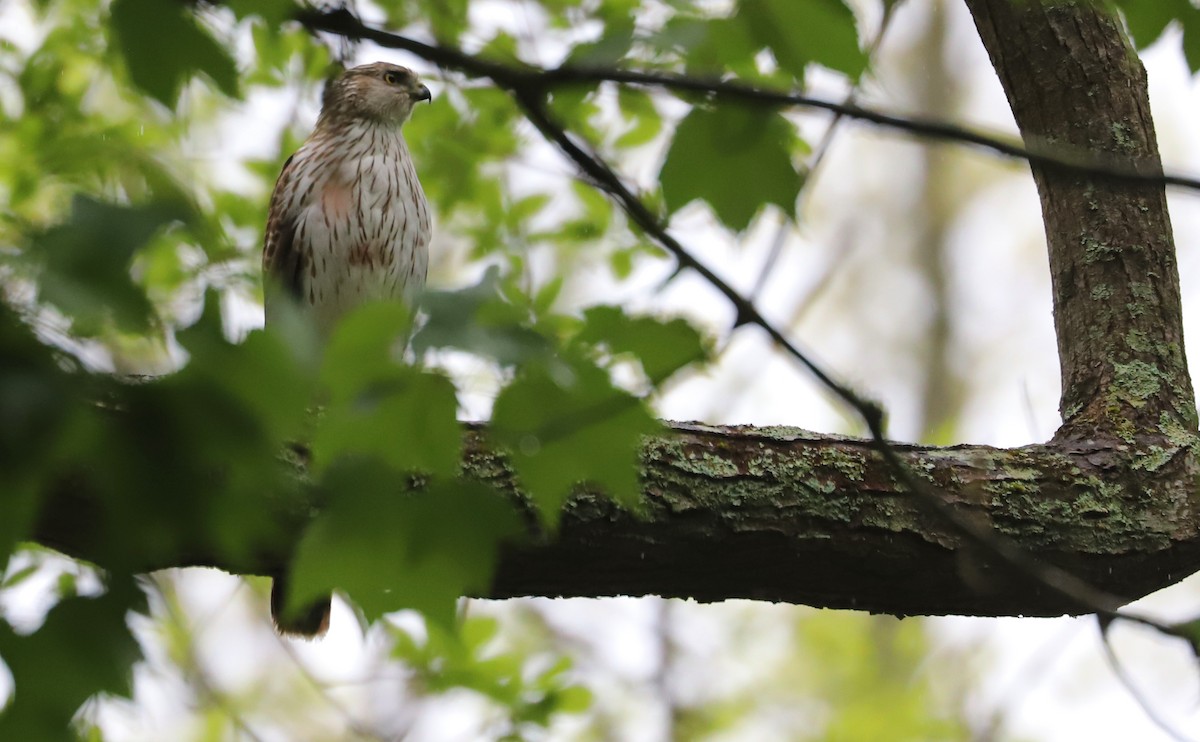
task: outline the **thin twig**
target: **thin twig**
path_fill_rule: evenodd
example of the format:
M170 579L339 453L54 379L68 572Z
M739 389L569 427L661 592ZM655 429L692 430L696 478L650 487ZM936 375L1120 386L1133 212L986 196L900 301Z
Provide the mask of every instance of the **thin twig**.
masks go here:
M699 260L670 234L640 198L633 194L611 167L593 152L589 152L573 140L562 126L554 121L543 100L529 91L512 91L525 115L544 136L559 147L595 185L612 196L635 223L676 259L679 270L692 269L732 304L736 311L735 327L748 324L757 325L777 344L801 364L821 383L850 405L869 423L882 429L883 412L879 405L862 397L848 386L837 380L762 315L755 305Z
M499 63L444 46L428 44L366 25L346 10L325 13L305 10L296 17L310 30L345 35L374 42L382 47L409 51L439 66L454 69L472 76L489 78L509 92L549 91L554 88L610 82L644 86L767 108L810 108L904 132L923 138L968 145L1038 166L1090 176L1200 190L1200 178L1164 173L1159 162L1102 161L1093 151L1070 149L1062 145L1023 145L1013 139L990 135L948 122L888 113L845 102L837 102L792 92L761 87L736 80L694 77L677 73L566 65L547 70L519 63Z
M1115 676L1151 722L1167 735L1177 742L1194 742L1191 738L1185 735L1177 729L1155 709L1150 699L1145 696L1130 677L1119 660L1112 645L1109 631L1112 621L1104 616L1097 616L1105 656Z

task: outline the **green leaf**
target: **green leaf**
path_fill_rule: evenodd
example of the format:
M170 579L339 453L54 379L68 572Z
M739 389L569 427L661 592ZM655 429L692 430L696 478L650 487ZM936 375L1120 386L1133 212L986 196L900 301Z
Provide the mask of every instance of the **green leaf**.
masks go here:
M417 675L423 687L435 693L457 688L468 688L508 708L514 723L547 726L555 713L582 713L590 706L591 694L581 687L568 685L570 662L565 656L547 667L540 656L529 661L514 652L503 650L503 645L495 640L498 624L494 619L468 616L456 636L436 625L428 625L420 638L401 628L390 626L393 637L393 655Z
M1180 17L1182 22L1183 28L1182 48L1190 70L1193 74L1200 69L1200 10L1189 6L1186 12L1182 12Z
M426 372L403 364L400 355L409 325L408 312L396 302L382 302L363 307L349 315L338 328L326 352L321 377L330 397L313 439L314 469L319 472L346 455L373 455L400 471L453 476L459 469L462 433L456 419L457 399L453 385L444 375Z
M321 379L333 395L335 401L353 398L365 387L381 377L387 378L401 362L405 344L411 329L411 314L401 302L379 301L369 303L350 312L337 326L326 349L322 364Z
M570 714L581 714L588 710L593 702L593 694L584 686L570 686L563 689L558 695L558 712Z
M428 315L428 320L414 339L413 349L419 354L435 348L455 348L493 359L501 365L515 365L533 359L546 357L550 351L548 340L522 324L529 319L522 310L503 299L499 268L490 267L477 285L454 291L429 291L422 297L422 308Z
M737 231L744 230L762 206L768 203L776 204L793 218L802 179L791 163L791 143L796 138L792 126L777 113L729 106L710 110L697 106L679 125L659 175L668 209L672 214L695 199L704 199L726 226Z
M137 597L135 588L129 585L114 591L110 585L110 591L99 598L68 598L52 609L44 624L32 635L20 636L0 621L0 654L13 676L15 688L9 704L0 714L0 738L8 740L77 740L71 729L71 719L86 699L100 692L127 695L130 689L131 665L138 657L138 647L126 624L126 614Z
M1119 9L1124 19L1130 36L1137 48L1143 50L1160 39L1163 33L1172 21L1178 22L1181 29L1182 48L1192 73L1200 70L1200 10L1189 0L1156 0L1150 3L1143 0L1109 0L1104 4L1109 11Z
M225 0L224 5L232 10L236 17L240 20L253 15L262 18L267 26L277 26L294 17L298 9L297 3L293 0Z
M611 306L591 307L584 312L585 327L576 339L582 342L606 347L614 356L630 355L638 360L651 383L656 386L685 365L705 359L708 355L707 345L698 331L682 318L665 321L650 317L630 317L620 307Z
M490 586L500 542L521 533L520 521L511 505L499 494L478 483L462 481L435 482L419 493L402 492L403 475L375 459L342 460L329 469L321 482L329 504L306 532L298 546L291 577L291 607L298 608L331 589L345 590L371 621L386 613L407 608L418 610L433 622L449 628L454 622L456 600L463 595L483 593Z
M249 411L268 440L282 444L299 434L307 417L307 408L316 386L316 358L307 352L311 337L307 334L297 337L283 331L307 329L288 324L250 333L242 344L233 344L225 336L220 310L220 295L211 289L205 298L204 310L199 321L192 326L177 333L178 342L191 354L190 363L170 380L183 384L210 384L221 388Z
M441 0L437 2L429 3L424 6L428 15L427 19L432 29L435 39L444 43L455 43L467 28L468 20L468 0Z
M859 47L854 15L850 8L840 0L742 0L736 17L747 24L754 38L772 51L779 65L797 80L803 80L806 66L812 61L842 72L856 80L867 66L867 56Z
M551 368L538 364L525 367L515 381L501 392L495 403L491 433L497 444L508 450L520 481L546 523L556 524L564 504L576 485L587 483L602 489L605 493L633 509L640 505L638 478L639 454L642 438L660 429L658 424L640 400L613 386L606 372L585 360L565 358Z
M634 39L634 20L630 18L625 22L614 22L606 25L603 34L597 40L576 45L568 57L568 64L581 67L604 66L615 66L628 55Z
M107 499L109 538L119 546L140 541L120 534L123 527L145 535L142 548L201 542L236 560L276 535L280 525L272 515L271 500L295 488L294 474L277 460L287 444L301 436L307 424L307 409L316 386L316 362L300 357L277 331L251 333L244 343L234 344L224 336L218 294L209 293L201 319L177 336L191 357L183 370L155 382L128 390L123 399L123 414L113 422L99 422L90 446L79 455L99 461L88 466L112 493ZM121 436L105 436L105 427ZM161 497L165 487L174 497ZM149 461L133 464L141 455Z
M621 86L618 90L618 102L623 114L632 124L614 143L619 147L635 147L649 143L661 132L663 124L661 116L654 105L652 97L646 91Z
M1157 0L1153 2L1145 2L1145 0L1129 0L1119 3L1132 39L1139 49L1145 48L1156 41L1171 21L1194 10L1189 0Z
M565 278L561 273L547 282L539 288L533 298L532 303L534 309L538 314L548 313L561 292Z
M182 371L146 384L88 381L92 397L105 403L84 405L55 446L52 471L58 475L80 473L92 506L76 516L85 519L90 554L117 572L187 553L211 553L239 563L251 552L277 540L281 529L275 499L295 489L294 473L277 460L286 442L302 429L316 371L295 363L289 349L270 334L257 333L241 346L224 339L217 302L210 299L199 323L178 335L189 350L190 362Z
M76 196L70 219L34 238L30 255L41 264L40 297L74 318L78 332L85 334L96 331L104 319L111 319L119 328L134 330L147 328L151 317L151 308L144 291L132 281L130 270L134 256L153 236L170 223L191 217L182 206L166 202L155 202L140 206L111 205L85 196Z
M398 367L386 378L378 378L355 397L328 406L313 438L314 469L320 471L340 457L363 454L376 456L401 471L450 476L459 468L462 432L456 421L457 400L453 384L444 376L407 367Z
M1114 6L1119 7L1127 26L1130 36L1138 49L1144 49L1159 40L1168 25L1173 21L1178 22L1181 28L1182 48L1192 73L1200 70L1200 10L1189 0L1157 0L1151 3L1140 0L1121 0L1107 3L1110 9Z
M225 95L235 96L239 94L239 78L236 64L226 49L195 21L186 9L185 4L168 0L114 0L111 9L112 27L133 83L154 98L172 108L184 83L193 75L200 72L209 77Z
M679 56L686 65L686 71L693 76L723 76L731 73L739 77L748 78L756 75L755 55L763 46L762 41L754 38L747 24L736 18L702 18L680 13L670 20L659 33L652 36L648 42Z
M48 347L39 343L8 307L0 305L0 381L0 471L4 472L0 497L0 574L16 542L27 538L42 493L48 490L47 482L60 475L53 461L60 441L69 435L70 424L84 405L78 390Z

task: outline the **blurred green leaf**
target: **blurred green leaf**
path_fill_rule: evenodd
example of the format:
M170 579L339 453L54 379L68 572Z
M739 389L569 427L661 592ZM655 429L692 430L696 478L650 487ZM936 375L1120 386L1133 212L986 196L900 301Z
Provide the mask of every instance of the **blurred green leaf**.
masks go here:
M494 166L514 156L519 149L520 140L516 137L518 114L513 102L504 92L491 87L449 89L415 111L412 117L405 125L405 136L413 153L422 184L442 223L452 222L472 235L476 256L489 254L500 246L495 243L495 225L502 220L505 212L504 194L500 179L495 176Z
M0 711L0 738L8 740L77 740L69 722L89 696L102 692L128 696L132 674L131 664L139 657L138 647L126 624L126 614L138 597L134 588L127 585L97 598L68 598L52 609L45 622L36 632L27 636L18 635L0 621L0 655L13 675L15 690L8 706Z
M458 688L470 689L508 708L515 724L530 723L547 726L552 715L559 713L582 713L591 705L591 695L586 689L568 683L570 663L565 657L547 666L541 662L525 662L520 655L497 646L496 637L500 626L493 618L468 616L456 635L436 625L429 626L425 637L418 638L399 628L391 628L394 641L393 654L417 674L424 686L440 692Z
M442 43L457 42L459 38L467 28L469 4L467 0L438 0L434 2L424 3L423 9L427 15L427 19L431 26L435 38Z
M762 47L762 41L754 38L747 24L736 18L721 17L717 18L698 17L690 14L679 14L672 18L658 34L654 34L648 41L678 56L686 65L687 73L697 76L723 76L729 74L751 80L758 75L755 57Z
M69 220L35 237L29 254L41 265L40 297L74 318L77 332L91 334L98 330L104 320L111 319L118 328L133 330L146 328L151 323L152 311L144 291L133 282L129 271L134 255L158 232L171 223L189 219L190 215L182 206L168 202L154 202L138 206L111 205L85 196L76 196Z
M398 365L386 378L376 378L355 397L330 404L325 410L312 443L316 470L320 471L341 456L367 454L378 456L399 470L452 476L459 466L461 430L455 419L457 405L454 387L445 376Z
M401 363L405 344L412 327L412 315L401 302L378 301L367 304L352 311L339 323L330 339L322 361L321 380L329 389L335 401L352 398L377 378L389 376Z
M34 562L11 573L5 573L2 581L0 581L0 588L7 589L19 586L31 577L39 573L42 568L41 564Z
M478 483L459 481L433 481L421 492L403 492L403 474L375 459L342 459L329 468L321 482L328 505L307 531L298 546L291 575L290 606L298 608L333 589L345 590L371 621L404 607L419 610L431 621L448 628L453 624L457 598L482 592L489 588L500 542L522 532L515 510L502 496Z
M569 64L582 67L601 66L619 66L629 52L634 40L634 24L632 18L628 18L627 22L606 24L602 35L594 41L577 44L572 50L567 60Z
M166 0L114 0L111 7L111 22L121 52L132 80L142 90L169 107L173 107L185 82L196 73L203 73L213 81L221 91L230 96L239 96L239 77L236 65L230 53L220 44L192 17L183 3Z
M803 179L791 163L791 143L796 138L792 126L777 113L729 106L709 110L698 106L679 125L659 175L668 209L672 214L695 199L705 200L724 224L735 231L743 231L764 204L776 204L794 219L797 199Z
M917 742L936 740L967 739L971 736L959 721L931 712L936 694L927 683L913 683L918 668L929 662L929 641L923 625L917 621L902 621L894 617L853 612L825 612L806 617L797 636L805 659L817 670L806 673L811 694L838 711L827 721L826 739L851 740L883 739ZM871 711L879 708L889 709L886 720Z
M1153 2L1144 2L1144 0L1119 0L1113 4L1119 6L1124 16L1131 38L1140 49L1156 42L1171 21L1198 12L1189 0L1157 0Z
M414 339L413 348L419 355L433 348L454 348L490 358L503 365L516 365L531 359L546 357L551 351L547 339L524 325L529 319L521 309L504 300L500 288L501 279L499 269L492 266L477 284L460 290L427 292L422 298L422 307L429 318Z
M1190 70L1194 73L1200 70L1200 10L1189 0L1157 0L1151 3L1140 0L1115 0L1108 3L1109 7L1119 7L1131 36L1138 49L1144 49L1159 40L1170 23L1176 21L1181 31L1181 44Z
M601 488L605 493L631 508L639 508L638 459L642 438L659 430L659 424L640 400L613 386L606 372L585 360L564 357L553 367L533 363L523 368L515 380L501 392L495 403L491 434L496 443L510 452L512 466L545 522L556 524L564 504L575 486L585 483Z
M454 388L448 378L403 364L401 356L410 323L408 311L396 302L381 302L363 307L349 315L339 326L326 350L321 376L329 400L312 441L315 471L321 471L346 455L375 455L399 471L453 476L459 468L462 432L456 420L457 401Z
M47 480L57 475L52 464L59 441L67 435L66 431L79 408L80 395L50 349L38 342L12 311L0 303L0 411L0 466L4 482L0 489L0 550L0 574L16 543L27 537L42 492Z
M665 321L650 317L630 317L620 307L600 306L587 309L584 314L585 327L576 339L582 342L606 347L614 356L629 355L638 360L651 383L656 386L682 367L707 357L708 349L700 333L685 320L677 319Z
M173 377L172 383L214 385L235 398L252 416L268 440L281 444L299 434L307 417L307 408L316 386L317 370L314 357L303 352L308 337L296 338L275 327L250 333L243 343L233 344L225 336L220 310L220 294L211 290L206 296L202 317L192 326L177 333L178 342L192 354L188 365Z
M804 79L805 67L811 62L816 62L856 79L861 75L867 64L866 54L859 48L857 31L853 11L841 0L741 0L736 16L748 25L753 36L772 51L779 65L800 82Z
M222 4L231 9L239 20L251 16L257 16L262 18L268 26L277 26L294 17L299 8L295 0L223 0Z
M72 477L73 506L55 514L60 528L71 528L94 559L115 571L133 571L189 553L213 554L236 562L279 541L281 526L273 499L291 495L297 486L294 473L278 460L285 443L302 428L316 372L294 362L292 355L276 338L260 333L239 347L224 338L217 301L210 301L199 323L179 335L191 354L189 365L180 372L146 383L125 383L103 377L80 376L71 380L90 393L54 446L46 468L57 478Z
M537 290L536 294L532 297L532 303L534 311L540 314L548 313L561 292L564 281L564 276L559 275L547 282Z
M637 147L653 141L663 129L662 118L654 104L652 96L645 91L621 86L618 90L618 100L622 113L631 125L616 139L616 147Z

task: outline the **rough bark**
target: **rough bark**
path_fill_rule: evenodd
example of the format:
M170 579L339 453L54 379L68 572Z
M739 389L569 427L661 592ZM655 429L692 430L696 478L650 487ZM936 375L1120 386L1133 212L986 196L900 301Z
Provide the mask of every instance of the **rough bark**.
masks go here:
M556 537L507 548L489 597L659 595L708 601L748 598L896 614L1052 615L1087 610L1048 586L1019 575L909 496L869 441L821 435L793 428L721 427L676 423L669 434L647 442L642 458L646 512L639 518L620 510L604 497L584 492L571 501ZM1099 588L1132 599L1181 579L1200 565L1200 515L1196 512L1194 437L1182 433L1164 446L1148 447L1053 443L1008 450L980 446L926 447L897 445L902 460L923 480L935 486L960 513L987 524L1031 554L1065 568ZM237 564L200 550L126 567L146 571L173 566L218 566L229 571L264 574L277 570L310 515L304 503L274 501L284 528L280 542ZM48 509L38 540L71 554L103 562L103 545L89 540L96 514L76 499ZM484 430L467 433L467 473L521 498L505 458L486 446Z
M639 520L619 512L601 498L579 497L567 512L561 534L551 543L510 551L503 560L491 596L654 594L708 601L749 598L897 614L1053 615L1086 609L1046 585L1029 580L989 556L906 493L869 442L785 428L731 428L676 423L673 435L649 442L643 456L648 517ZM1039 445L1010 450L976 446L931 447L899 446L901 458L919 477L935 486L960 513L983 521L1033 555L1064 567L1093 585L1122 596L1135 598L1183 578L1200 564L1194 482L1197 468L1189 435L1145 455L1102 445ZM477 448L471 469L480 476L504 483L504 467Z
M1170 425L1196 430L1196 412L1184 355L1178 273L1164 188L1154 184L1082 177L1043 167L1032 168L1041 199L1051 267L1062 384L1061 411L1065 422L1057 438L1115 437L1125 439ZM1145 70L1113 18L1093 3L1044 3L1012 0L966 0L1026 142L1062 152L1098 156L1118 166L1161 173L1161 164L1149 105Z
M1050 443L1011 450L974 446L898 447L903 461L960 514L985 524L1035 557L1060 565L1098 587L1132 599L1176 581L1200 567L1200 529L1196 486L1200 469L1194 400L1184 358L1178 280L1163 189L1152 185L1066 175L1047 168L1034 168L1046 223L1062 369L1064 425ZM618 511L605 500L582 492L572 503L556 536L506 550L490 596L658 594L709 601L741 597L906 614L1044 615L1087 610L1046 585L1021 577L919 504L868 442L780 428L721 428L682 424L644 447L642 476L648 512L640 519ZM1159 167L1143 69L1115 23L1093 4L967 0L1025 135L1041 144L1107 153L1114 162ZM43 542L82 557L93 556L86 506L51 507L38 532ZM282 563L286 549L278 543L235 565L197 551L163 563L133 565L146 570L170 566L211 565L238 572L271 573ZM467 472L520 496L502 456L488 449L479 430L469 433ZM309 516L302 504L276 503L293 538Z

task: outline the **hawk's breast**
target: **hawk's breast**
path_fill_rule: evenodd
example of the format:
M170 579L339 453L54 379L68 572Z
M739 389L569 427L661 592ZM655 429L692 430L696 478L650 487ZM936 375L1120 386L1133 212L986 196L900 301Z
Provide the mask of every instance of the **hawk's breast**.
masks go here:
M343 314L371 300L400 300L411 305L425 284L428 262L428 244L431 233L429 208L399 127L365 124L351 127L340 136L308 143L296 154L295 173L308 172L310 176L297 181L290 201L297 213L295 239L306 256L299 299L312 307L319 330L327 334Z

